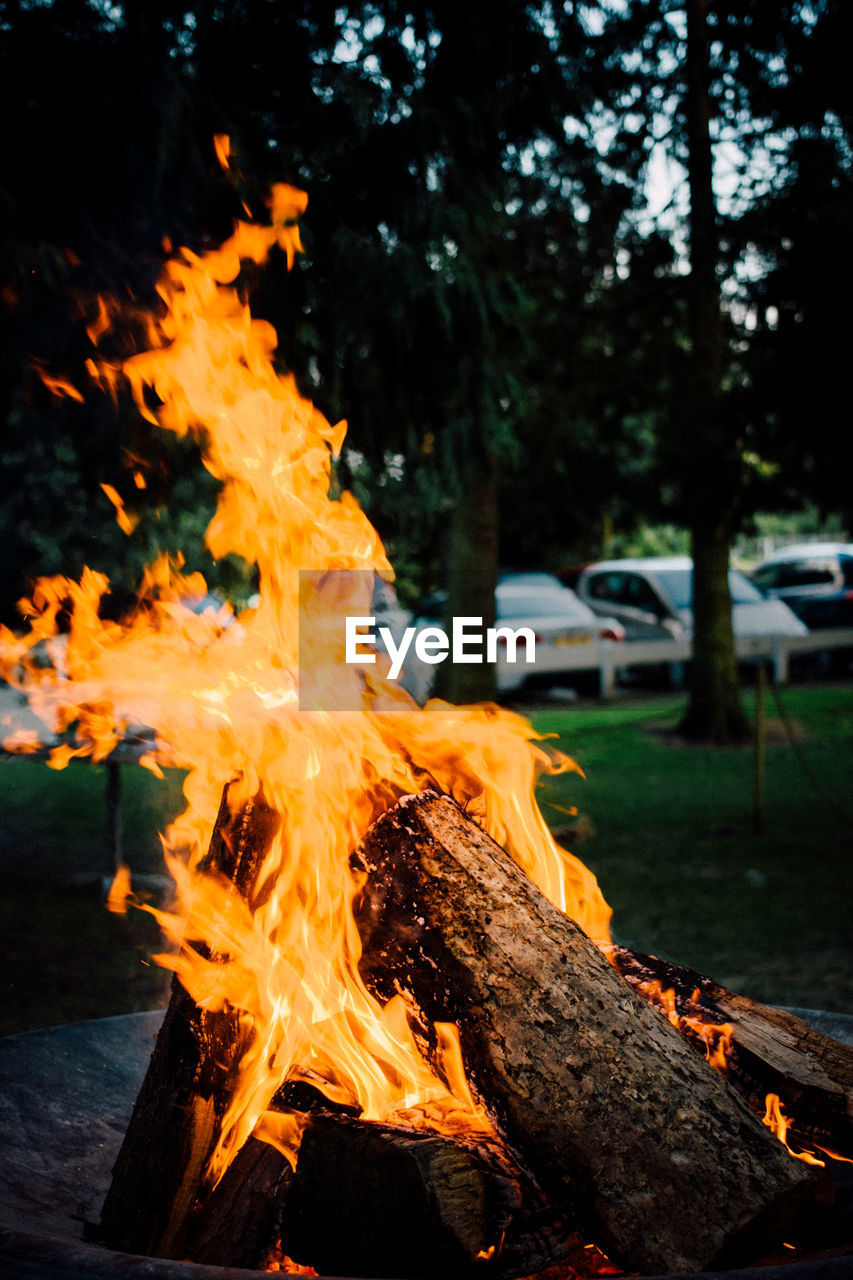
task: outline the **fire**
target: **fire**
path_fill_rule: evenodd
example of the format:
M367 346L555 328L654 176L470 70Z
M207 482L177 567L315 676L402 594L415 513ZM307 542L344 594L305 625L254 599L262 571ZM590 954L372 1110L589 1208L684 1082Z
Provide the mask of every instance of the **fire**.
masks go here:
M170 764L187 769L185 811L164 836L165 859L178 888L175 910L154 912L175 950L160 957L204 1010L235 1010L247 1035L237 1091L223 1124L210 1175L217 1177L253 1130L292 1154L300 1136L268 1108L283 1080L305 1078L375 1120L401 1116L439 1127L481 1128L487 1123L467 1090L456 1039L443 1027L444 1080L432 1071L417 1047L402 998L381 1008L358 976L360 943L351 908L360 884L348 861L370 823L402 794L419 791L432 779L463 805L526 869L552 901L575 918L593 939L607 941L609 910L590 871L554 843L533 796L540 773L573 768L571 761L545 749L523 718L495 706L460 708L433 701L422 710L400 691L389 693L352 671L362 710L339 714L299 710L299 569L325 574L355 569L392 578L392 570L377 534L350 494L329 497L332 460L343 444L347 424L331 425L274 366L275 331L252 315L237 286L242 261L264 262L275 245L291 264L300 247L297 219L307 206L304 192L278 185L270 198L271 224L240 222L222 247L199 256L185 248L169 261L159 288L164 311L155 345L117 367L91 360L89 370L109 390L124 376L151 428L198 435L207 467L222 484L217 509L206 535L213 556L234 552L258 568L259 604L237 616L192 612L183 601L206 593L204 581L164 555L146 571L133 617L120 625L99 616L108 581L88 568L79 583L63 577L41 581L23 607L31 628L26 636L2 634L3 675L28 691L37 713L58 731L76 726L75 738L52 754L55 768L77 755L103 761L132 723L151 726L157 734L148 767ZM283 820L257 876L254 910L228 885L199 869L228 782L233 812L260 792ZM133 523L115 489L104 487L127 531ZM54 667L40 668L35 646L55 646ZM131 889L123 877L110 899L118 910ZM90 333L100 337L110 318L104 305ZM227 142L217 141L221 162L228 162Z
M685 1007L679 1010L674 988L664 988L659 979L648 979L638 985L646 999L662 1013L672 1025L688 1038L703 1045L707 1061L716 1070L724 1075L728 1072L733 1044L734 1026L730 1023L715 1023L700 1005L701 990L695 989ZM791 1156L809 1164L825 1167L825 1162L808 1151L794 1151L787 1141L791 1121L785 1114L784 1106L778 1094L770 1092L766 1095L763 1122L786 1148ZM824 1148L817 1148L834 1159L845 1160Z
M703 1045L707 1061L716 1071L726 1074L732 1042L733 1027L731 1023L714 1023L699 1006L700 992L697 987L690 999L691 1012L678 1011L675 990L671 988L664 988L660 980L650 980L640 984L646 998L661 1011L670 1023L690 1039L698 1041Z
M768 1093L765 1100L765 1112L762 1118L764 1123L785 1146L791 1155L809 1164L825 1168L825 1162L816 1157L812 1153L805 1151L798 1152L793 1150L788 1143L787 1138L790 1123L784 1112L784 1108L778 1095L774 1093Z

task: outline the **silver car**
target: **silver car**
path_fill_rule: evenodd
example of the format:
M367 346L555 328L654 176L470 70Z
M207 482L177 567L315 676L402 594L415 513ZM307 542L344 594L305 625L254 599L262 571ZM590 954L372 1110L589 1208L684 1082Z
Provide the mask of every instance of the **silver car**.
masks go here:
M577 595L597 613L615 617L624 626L628 640L692 639L693 629L692 599L693 567L691 558L682 556L622 559L599 562L588 566L581 572L576 585ZM739 570L729 569L729 582L733 605L732 618L735 637L782 635L795 636L807 634L807 628L782 601L767 599ZM667 676L676 687L684 681L683 663L671 663Z
M496 666L497 693L504 695L515 691L531 680L544 684L564 681L586 691L597 692L599 681L598 641L622 641L626 635L617 619L598 616L571 591L549 574L502 574L496 593L496 626L514 629L527 628L535 635L535 661L529 664L522 661L510 662L505 648L499 645ZM429 696L435 682L436 668L411 660L407 661L401 683L422 703ZM442 592L423 602L415 612L414 625L418 630L443 623L446 594Z

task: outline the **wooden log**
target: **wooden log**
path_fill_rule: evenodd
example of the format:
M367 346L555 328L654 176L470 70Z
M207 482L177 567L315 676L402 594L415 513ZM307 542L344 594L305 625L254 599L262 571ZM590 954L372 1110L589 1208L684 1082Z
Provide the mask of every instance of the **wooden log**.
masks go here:
M260 1269L277 1253L327 1274L413 1277L475 1274L493 1280L537 1272L570 1255L573 1239L551 1204L497 1137L464 1138L440 1135L432 1131L364 1121L338 1113L319 1111L299 1117L305 1124L294 1175L286 1158L271 1145L250 1137L211 1194L195 1207L182 1233L183 1255L197 1263Z
M409 991L426 1019L457 1022L468 1076L507 1138L545 1190L568 1216L576 1215L607 1253L628 1267L653 1273L697 1270L758 1258L803 1215L812 1214L824 1184L813 1169L792 1159L741 1100L664 1019L638 999L581 929L549 903L511 859L446 796L426 794L406 797L374 824L358 854L366 879L358 914L364 947L364 980L383 998L401 986Z
M777 1094L795 1131L848 1157L853 1156L853 1048L819 1032L797 1016L785 1010L767 1006L725 988L712 979L686 967L615 946L604 949L608 959L639 995L648 1002L661 1007L661 993L672 993L668 1002L679 1021L678 1030L703 1054L706 1050L701 1028L714 1025L727 1027L726 1078L756 1112L763 1112L767 1094Z
M292 1176L290 1164L278 1149L251 1136L241 1149L215 1188L192 1213L182 1232L183 1255L195 1262L222 1267L261 1269L279 1241L283 1208Z
M182 1257L184 1228L203 1188L206 1166L218 1137L221 1120L232 1094L234 1068L245 1048L236 1015L227 1010L213 1013L201 1010L175 978L169 1005L116 1163L98 1227L91 1234L111 1248L151 1256ZM249 897L261 862L281 821L260 795L232 815L226 788L202 870L228 878L237 892Z
M410 1278L478 1275L492 1278L534 1274L568 1255L570 1234L551 1205L496 1138L482 1138L474 1143L424 1130L363 1121L319 1112L308 1121L301 1143L296 1169L284 1206L281 1243L284 1253L296 1262L312 1266L322 1274Z

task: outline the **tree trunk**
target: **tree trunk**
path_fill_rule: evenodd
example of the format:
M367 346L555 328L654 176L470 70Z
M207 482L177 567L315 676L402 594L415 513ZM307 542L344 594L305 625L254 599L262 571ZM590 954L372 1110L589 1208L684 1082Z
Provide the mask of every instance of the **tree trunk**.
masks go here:
M457 501L451 517L449 529L448 596L445 612L445 626L450 636L454 618L465 617L481 618L484 629L493 626L495 617L495 591L498 570L499 492L497 473L487 459L469 469L463 492ZM486 663L454 663L449 658L437 668L435 694L457 704L493 700L496 693L494 666Z
M692 529L693 585L693 647L689 686L689 703L679 725L679 732L688 738L721 746L743 743L751 737L751 728L741 704L732 620L732 604L728 578L731 539L724 527L713 528L698 524Z
M679 729L685 736L722 745L745 741L750 735L749 723L740 703L731 616L732 607L727 577L739 473L738 453L727 426L722 401L722 377L725 337L717 277L718 250L710 126L711 109L709 51L707 24L708 0L687 0L687 52L685 106L688 124L690 213L690 262L689 293L692 348L692 393L689 411L695 442L685 479L685 502L689 509L693 567L693 658L690 669L689 704Z
M584 1226L608 1254L631 1267L652 1273L695 1270L758 1256L777 1235L814 1207L815 1182L808 1167L794 1161L746 1106L663 1018L640 1001L577 925L548 903L517 865L447 797L428 794L404 799L373 826L361 847L367 878L359 913L365 979L381 997L407 988L426 1020L457 1021L467 1073L508 1141L559 1208Z

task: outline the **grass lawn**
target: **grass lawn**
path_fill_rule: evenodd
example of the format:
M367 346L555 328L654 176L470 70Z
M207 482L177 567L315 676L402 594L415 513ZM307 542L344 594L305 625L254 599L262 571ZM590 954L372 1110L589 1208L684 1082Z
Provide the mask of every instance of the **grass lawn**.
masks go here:
M570 846L595 871L614 910L614 936L628 946L676 959L760 1000L853 1012L851 825L853 802L853 688L803 686L784 692L804 759L847 818L815 790L773 719L768 726L765 834L752 835L753 756L750 748L720 751L684 746L663 731L676 720L681 701L671 696L611 705L579 704L565 710L534 709L530 714L538 731L560 734L560 746L582 766L587 778L571 774L543 781L540 801L551 826L562 828L569 821L560 810L576 805L583 819ZM77 763L58 773L33 760L3 758L0 767L0 862L3 872L0 918L4 948L0 1034L155 1007L167 999L168 976L147 960L160 943L151 917L134 910L125 919L104 909L102 880L110 871L103 767ZM172 772L161 782L140 768L122 768L124 852L134 872L156 873L161 867L158 833L181 808L181 775Z
M793 725L799 755L822 787L818 792L786 739L771 692L767 695L764 833L753 835L754 754L751 747L721 751L685 745L666 732L676 722L682 702L672 697L615 706L533 712L532 720L539 731L559 734L559 745L583 768L585 779L571 773L543 781L539 803L553 828L565 825L568 819L551 806L577 807L583 818L569 847L595 872L613 912L613 939L634 949L650 952L698 969L730 987L765 1002L853 1012L853 860L850 853L853 810L853 688L802 686L785 690L781 699ZM743 699L752 713L754 694L747 690Z
M104 887L112 873L107 821L105 768L77 762L58 772L33 759L2 756L0 766L0 865L4 876L0 900L0 934L3 938L2 997L0 1004L0 1034L158 1007L168 999L168 974L148 959L160 947L160 932L150 915L134 910L125 917L106 912ZM134 872L162 873L162 857L158 834L182 808L181 775L171 771L163 782L137 766L121 767L124 853Z

